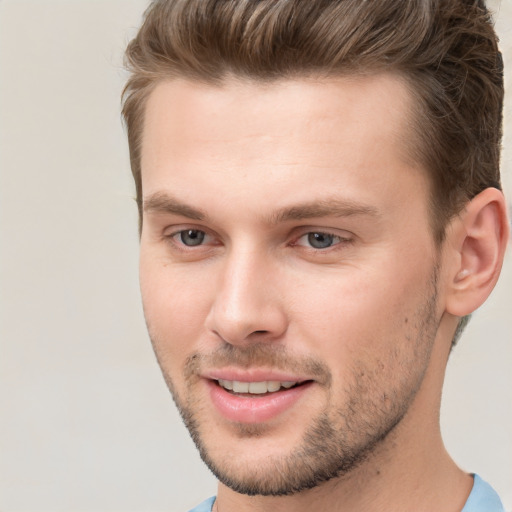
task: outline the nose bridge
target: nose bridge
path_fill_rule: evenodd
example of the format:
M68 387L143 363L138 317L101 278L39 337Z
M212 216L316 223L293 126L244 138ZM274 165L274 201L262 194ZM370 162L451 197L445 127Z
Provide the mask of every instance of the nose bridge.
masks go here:
M211 311L208 320L208 327L215 332L225 341L232 344L244 343L251 339L274 339L280 336L286 328L286 319L279 296L279 292L275 278L277 271L271 257L265 251L247 244L231 247L226 256L219 279Z

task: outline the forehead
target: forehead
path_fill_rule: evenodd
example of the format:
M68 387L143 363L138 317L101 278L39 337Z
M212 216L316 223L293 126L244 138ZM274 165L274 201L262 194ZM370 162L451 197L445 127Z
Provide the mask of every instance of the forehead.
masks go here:
M248 200L259 195L261 200L270 204L283 203L283 190L298 201L310 201L312 195L327 197L337 190L349 195L348 199L374 199L374 195L389 195L390 190L411 187L411 180L420 180L423 188L424 174L414 170L407 151L410 130L411 96L404 81L390 73L370 76L352 76L318 80L310 79L285 80L269 83L250 82L231 79L218 86L180 80L159 83L148 99L143 132L141 165L144 196L166 191L201 202L208 202L213 191L221 198L226 194L246 195Z
M159 83L149 96L146 106L142 142L143 161L155 156L156 145L167 147L174 140L189 137L195 141L207 143L248 143L251 136L259 136L263 133L276 139L306 136L326 140L337 137L359 138L379 144L391 144L405 155L410 135L411 97L406 84L398 75L378 74L369 76L347 76L325 79L291 79L265 83L235 79L227 79L219 85L209 85L193 81L178 79ZM336 133L329 133L332 127L336 127Z

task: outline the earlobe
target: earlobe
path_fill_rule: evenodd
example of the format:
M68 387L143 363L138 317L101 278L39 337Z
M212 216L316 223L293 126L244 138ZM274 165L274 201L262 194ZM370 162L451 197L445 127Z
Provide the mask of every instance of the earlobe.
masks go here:
M447 282L446 311L454 315L462 317L471 313L485 301L494 287L500 274L509 234L509 227L505 200L502 192L494 188L488 188L473 198L466 206L456 219L456 225L451 232L452 270Z

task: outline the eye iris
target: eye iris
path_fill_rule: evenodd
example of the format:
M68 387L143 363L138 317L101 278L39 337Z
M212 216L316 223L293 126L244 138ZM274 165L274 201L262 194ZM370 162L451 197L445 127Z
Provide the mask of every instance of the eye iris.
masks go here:
M329 247L333 244L334 236L324 233L309 233L308 236L308 242L312 247L320 249Z
M180 233L181 242L188 246L195 246L200 245L204 241L205 235L204 231L196 230L185 230Z

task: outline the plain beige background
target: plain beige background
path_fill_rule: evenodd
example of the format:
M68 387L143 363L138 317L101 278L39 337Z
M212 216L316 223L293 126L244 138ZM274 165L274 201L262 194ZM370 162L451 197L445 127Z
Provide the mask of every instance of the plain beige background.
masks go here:
M0 3L0 401L0 511L185 511L215 491L215 480L203 466L176 413L153 356L144 327L137 282L137 221L125 139L119 112L119 96L125 77L121 68L123 47L134 33L147 2L141 0L5 0ZM475 317L449 362L441 422L448 448L463 468L478 472L498 489L509 511L512 505L512 258L510 250L499 287ZM512 7L510 0L492 1L508 69L507 86L512 89ZM512 98L508 99L503 173L508 196L512 198Z

